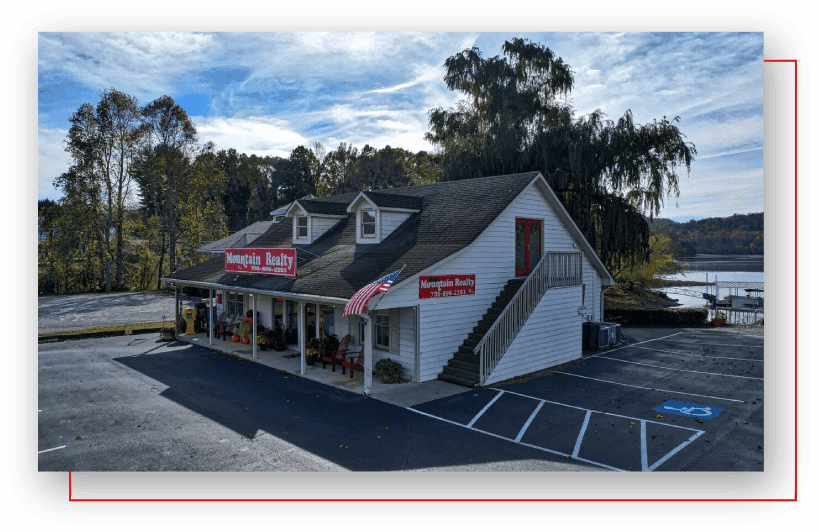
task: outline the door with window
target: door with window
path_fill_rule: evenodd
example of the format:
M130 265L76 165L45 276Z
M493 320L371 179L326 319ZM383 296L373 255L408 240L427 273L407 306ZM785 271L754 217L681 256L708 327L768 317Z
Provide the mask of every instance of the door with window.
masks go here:
M528 276L539 261L542 255L542 221L529 219L516 219L515 228L515 274L518 276Z

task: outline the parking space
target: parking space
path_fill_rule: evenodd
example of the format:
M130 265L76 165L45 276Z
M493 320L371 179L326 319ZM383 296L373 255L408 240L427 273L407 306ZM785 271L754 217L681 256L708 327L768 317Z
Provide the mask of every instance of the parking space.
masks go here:
M589 354L584 359L539 374L478 391L415 406L413 410L493 436L613 470L670 471L695 470L728 471L763 471L763 328L731 331L648 329L625 331L627 345Z

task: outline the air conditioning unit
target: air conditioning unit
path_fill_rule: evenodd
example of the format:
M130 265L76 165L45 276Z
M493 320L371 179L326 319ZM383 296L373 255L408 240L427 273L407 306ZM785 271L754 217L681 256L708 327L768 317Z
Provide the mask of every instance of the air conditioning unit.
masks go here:
M603 326L600 324L598 336L598 348L602 348L607 347L611 344L611 330L609 327Z
M598 343L600 323L592 322L582 322L582 339L583 349L588 350L595 350L599 349Z
M599 326L608 327L610 330L610 345L620 344L623 341L621 329L621 325L616 323L606 322L601 322Z

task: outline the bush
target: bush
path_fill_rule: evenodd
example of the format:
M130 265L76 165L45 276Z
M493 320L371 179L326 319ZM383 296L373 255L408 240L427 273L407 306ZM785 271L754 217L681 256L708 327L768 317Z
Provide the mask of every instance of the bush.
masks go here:
M707 310L694 308L656 308L652 309L605 309L605 321L612 321L620 324L624 327L699 327L705 324L707 317Z
M377 361L375 365L375 372L380 375L382 382L387 384L392 383L399 383L408 382L408 380L403 378L403 368L401 364L388 358Z

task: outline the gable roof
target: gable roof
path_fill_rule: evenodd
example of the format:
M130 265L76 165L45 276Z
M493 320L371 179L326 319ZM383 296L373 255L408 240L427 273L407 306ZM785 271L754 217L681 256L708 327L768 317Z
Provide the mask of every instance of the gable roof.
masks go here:
M419 273L471 244L523 190L540 175L538 171L377 191L378 200L392 204L422 204L422 210L413 213L387 237L377 244L356 244L354 215L344 217L311 244L293 246L292 240L292 217L273 225L252 243L252 247L297 248L297 278L258 275L247 275L225 272L224 256L168 275L166 281L182 281L186 284L205 286L226 285L258 292L290 293L321 298L348 299L358 290L376 279L405 265L400 281ZM337 206L347 207L360 194L345 194L337 196L297 202L309 201L309 207L324 212L336 212ZM589 258L610 277L580 232L581 241L590 253ZM576 227L564 209L555 209L559 217ZM543 179L546 193L559 203Z
M296 206L301 208L305 213L311 214L335 216L346 216L348 202L339 202L335 199L342 196L334 196L330 198L325 198L323 202L316 199L300 199L293 202L290 207L285 213L287 217Z
M207 253L215 253L224 252L227 248L242 247L247 247L256 239L266 232L273 223L272 221L258 221L226 237L203 245L195 250Z
M394 193L390 193L386 191L368 191L364 192L360 192L348 206L346 212L352 212L353 208L361 197L367 200L378 208L393 209L407 211L419 211L422 207L423 201L423 197ZM406 189L397 189L401 191Z

